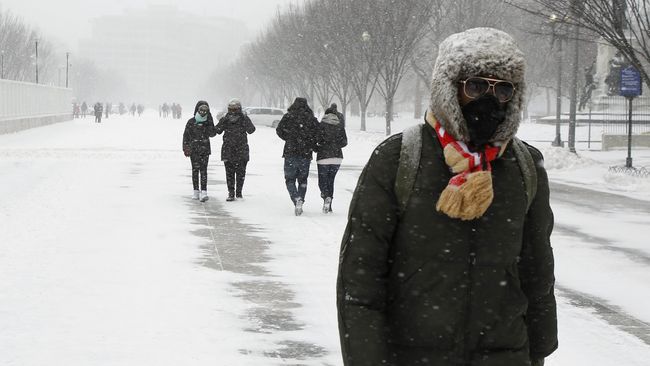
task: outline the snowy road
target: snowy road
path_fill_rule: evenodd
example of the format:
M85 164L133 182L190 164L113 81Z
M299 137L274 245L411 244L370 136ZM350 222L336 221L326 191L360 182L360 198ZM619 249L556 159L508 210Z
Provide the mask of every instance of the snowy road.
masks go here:
M340 240L345 223L347 206L361 169L382 133L350 131L345 160L337 181L333 215L322 215L316 182L312 175L303 216L295 218L282 179L281 143L272 129L260 127L250 138L252 156L242 200L226 204L223 168L218 158L220 137L213 139L209 187L211 199L204 205L190 199L189 164L180 151L180 138L184 122L163 120L151 115L144 118L112 118L101 125L79 120L0 137L0 365L25 366L49 364L80 365L340 365L334 289ZM552 238L556 256L561 348L547 361L550 366L647 365L650 313L648 308L650 212L648 202L589 190L582 186L554 183L551 191L557 226Z

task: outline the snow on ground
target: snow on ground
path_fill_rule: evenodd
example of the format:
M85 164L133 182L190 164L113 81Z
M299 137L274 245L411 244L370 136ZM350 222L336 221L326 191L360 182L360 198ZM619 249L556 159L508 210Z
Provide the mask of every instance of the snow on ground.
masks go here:
M86 118L0 137L0 273L0 365L40 365L48 363L72 365L262 365L285 364L280 360L239 352L243 347L264 349L269 340L242 331L249 326L242 314L247 301L234 295L230 284L241 276L200 265L207 240L191 234L207 225L192 218L191 184L189 163L180 150L184 120L160 120L153 112L142 118L112 117L99 125ZM339 247L346 220L347 208L358 177L373 148L385 138L383 119L369 119L367 132L358 132L359 119L352 117L347 122L349 145L344 150L345 160L337 179L332 215L322 215L314 163L303 216L296 218L282 178L282 143L271 128L261 127L250 137L251 157L243 200L226 204L223 167L218 159L221 137L213 138L209 194L234 216L260 230L250 234L268 239L272 261L265 264L272 275L291 286L301 307L293 310L294 316L306 326L291 337L323 347L330 353L317 360L293 361L305 365L341 365L335 307L335 284ZM649 269L624 257L590 247L590 243L557 232L553 238L557 262L557 284L601 297L649 323L650 311L642 306L648 302ZM616 329L586 309L576 307L559 296L560 348L549 360L548 365L643 365L650 356L650 348L633 336ZM518 135L543 151L551 180L650 201L650 180L609 173L607 167L625 163L626 151L599 152L578 144L578 155L549 146L556 130L552 125L523 124ZM622 247L633 247L650 255L644 241L650 232L645 218L623 212L607 216L554 202L556 221L602 237ZM650 167L650 150L634 150L634 165ZM420 121L404 118L394 124L393 133ZM586 128L578 127L578 140L585 140Z

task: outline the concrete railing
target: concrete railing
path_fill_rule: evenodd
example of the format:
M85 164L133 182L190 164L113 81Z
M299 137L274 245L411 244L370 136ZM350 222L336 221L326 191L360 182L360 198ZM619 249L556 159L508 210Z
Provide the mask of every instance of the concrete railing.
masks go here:
M68 120L72 120L72 89L63 88L8 80L0 80L0 134L8 133Z
M606 151L616 149L627 148L628 144L628 135L620 135L602 134L602 150ZM641 134L637 135L632 135L631 143L631 147L650 148L650 134Z

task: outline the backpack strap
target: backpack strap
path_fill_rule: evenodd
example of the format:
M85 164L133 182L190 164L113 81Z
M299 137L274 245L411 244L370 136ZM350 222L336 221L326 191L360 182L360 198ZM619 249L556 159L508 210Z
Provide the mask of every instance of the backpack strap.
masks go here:
M523 176L527 202L527 212L537 192L537 173L534 160L526 144L515 136L512 143L513 151Z
M399 161L394 189L397 200L400 215L405 211L416 179L421 155L422 141L422 129L425 125L415 125L403 130ZM535 163L526 143L514 136L512 144L514 154L517 161L523 177L526 192L527 210L529 209L536 194L537 188L537 174Z
M419 124L408 128L403 131L402 136L400 155L398 167L396 175L394 191L398 202L398 207L400 215L405 211L416 179L421 155L422 141L422 129L425 124Z

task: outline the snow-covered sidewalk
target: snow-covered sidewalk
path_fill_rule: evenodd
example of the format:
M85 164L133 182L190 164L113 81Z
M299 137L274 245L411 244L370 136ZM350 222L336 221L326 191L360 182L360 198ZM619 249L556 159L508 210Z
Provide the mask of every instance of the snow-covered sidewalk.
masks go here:
M225 203L224 171L219 160L220 136L213 139L209 193L212 199L205 205L189 200L191 188L189 163L180 150L184 120L161 120L152 113L141 118L113 117L97 125L89 119L72 121L0 137L0 354L1 365L240 365L300 364L305 365L341 365L335 307L335 283L340 241L345 224L347 208L360 171L376 144L384 138L382 119L369 119L367 132L358 132L358 119L348 120L349 145L344 151L344 164L337 178L333 214L323 216L315 175L310 178L304 214L296 218L284 184L281 155L282 143L271 128L261 127L250 137L251 155L243 200ZM650 324L648 285L649 269L564 234L554 234L558 284L600 297ZM559 292L560 348L549 360L548 365L644 365L650 357L650 346L606 322L591 310L575 306ZM579 150L579 158L563 150L542 146L551 180L650 201L650 185L647 180L608 173L606 166L625 163L625 151L604 152ZM650 255L644 241L650 234L647 218L622 211L604 215L561 202L553 202L557 222L586 231L622 247L631 247ZM263 257L255 264L265 271L258 273L223 270L206 264L206 253L212 245L226 262L230 251L218 251L227 230L213 221L215 217L231 216L264 244ZM281 291L286 295L274 314L272 301L268 316L289 315L296 327L283 330L260 327L263 317L251 317L251 311L260 307L250 296L243 296L242 283L258 287L259 291ZM519 136L537 140L552 139L554 126L525 124ZM635 164L650 166L650 150L634 151ZM394 125L395 132L420 121L402 119ZM283 344L286 350L314 346L306 352L279 352Z

